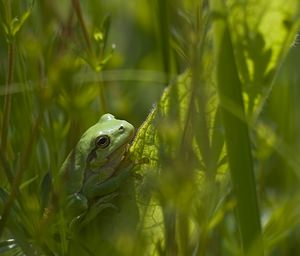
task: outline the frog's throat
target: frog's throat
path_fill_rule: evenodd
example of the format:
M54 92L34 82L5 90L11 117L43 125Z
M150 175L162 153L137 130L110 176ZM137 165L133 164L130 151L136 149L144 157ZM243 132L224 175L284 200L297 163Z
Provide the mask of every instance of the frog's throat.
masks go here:
M88 169L93 172L98 172L105 168L116 168L119 164L124 158L124 154L125 154L129 147L129 145L127 144L123 144L114 150L111 154L101 161L97 161L97 151L93 150L88 157L87 162L87 169Z
M128 151L129 145L127 144L123 144L125 145L122 145L115 150L107 157L107 162L106 160L105 167L107 167L116 168L119 164L124 158L125 153Z

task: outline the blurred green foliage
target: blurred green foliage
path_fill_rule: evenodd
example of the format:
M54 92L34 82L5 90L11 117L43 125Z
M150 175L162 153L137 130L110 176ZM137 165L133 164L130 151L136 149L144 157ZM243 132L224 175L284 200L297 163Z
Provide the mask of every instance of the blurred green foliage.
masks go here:
M297 156L300 148L299 88L299 71L300 50L297 33L300 23L300 7L297 0L244 0L214 1L196 0L174 1L115 1L36 1L0 0L0 125L1 129L0 170L0 254L9 255L259 255L261 248L254 241L262 236L265 255L297 255L299 251L300 220L299 199L300 163ZM79 232L71 231L56 219L45 220L45 210L51 188L51 177L56 175L63 161L85 130L107 111L118 118L127 120L137 128L136 137L130 149L129 156L134 164L133 175L120 188L120 196L114 202L119 210L110 209L102 212L92 224ZM255 230L244 229L246 223ZM251 186L252 192L244 193Z

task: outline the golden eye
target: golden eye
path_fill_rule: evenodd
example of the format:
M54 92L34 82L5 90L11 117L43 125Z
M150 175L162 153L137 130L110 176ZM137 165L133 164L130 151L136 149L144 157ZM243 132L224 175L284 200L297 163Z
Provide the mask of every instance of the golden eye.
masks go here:
M109 136L105 135L100 135L102 136L97 137L95 141L95 143L96 147L101 148L102 148L102 149L107 147L108 145L109 147L110 142L110 140Z

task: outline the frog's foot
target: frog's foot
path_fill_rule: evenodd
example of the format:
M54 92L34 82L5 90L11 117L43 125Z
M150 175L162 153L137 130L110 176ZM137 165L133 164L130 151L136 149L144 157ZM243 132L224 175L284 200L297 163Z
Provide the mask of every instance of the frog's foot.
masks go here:
M111 209L119 210L111 201L120 194L115 192L108 195L104 196L100 198L90 206L88 210L85 214L80 222L80 227L84 227L85 226L91 221L97 217L102 211L108 208L113 208Z

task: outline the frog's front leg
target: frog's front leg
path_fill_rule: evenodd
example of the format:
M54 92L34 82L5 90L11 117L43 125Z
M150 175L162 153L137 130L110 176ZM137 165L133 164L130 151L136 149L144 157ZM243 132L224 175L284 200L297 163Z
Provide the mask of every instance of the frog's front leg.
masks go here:
M83 202L81 199L85 196L84 205L81 205L77 203L72 203L73 213L74 211L73 217L74 216L72 224L78 223L79 227L83 227L91 221L100 213L105 209L109 208L118 209L113 203L113 199L119 195L117 191L122 184L129 176L133 165L129 165L125 168L122 168L118 174L114 176L112 176L106 180L101 182L101 175L94 173L90 174L85 180L80 194L77 193L75 197L72 198L73 201L77 201L77 197L80 197L78 201ZM105 170L108 172L113 172L110 170Z
M90 202L89 207L86 212L75 220L79 225L79 227L83 227L98 216L102 211L108 208L112 208L116 210L118 209L113 203L113 199L117 197L119 194L117 190L128 176L129 172L122 172L120 175L111 177L111 178L99 184L99 180L96 175L94 176L90 176L89 178L83 187L82 192L88 197Z
M115 210L119 210L118 209L113 203L111 203L113 199L119 195L117 192L115 192L108 195L102 197L98 199L93 203L92 203L87 211L81 219L80 217L80 221L79 225L80 227L84 227L86 225L91 221L97 217L102 211L108 208L111 208Z
M70 221L70 223L74 222L75 219L80 218L85 214L88 208L88 200L83 194L79 193L75 193L68 196L67 196L64 207L64 210L66 218Z
M112 176L108 179L104 181L99 180L99 175L95 174L92 175L86 180L82 189L82 193L89 199L98 198L105 195L112 193L118 189L125 180L129 177L131 173L132 166L130 163L130 165L120 171L120 172L116 174L118 175Z

